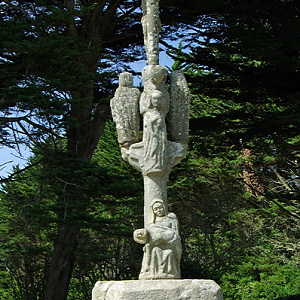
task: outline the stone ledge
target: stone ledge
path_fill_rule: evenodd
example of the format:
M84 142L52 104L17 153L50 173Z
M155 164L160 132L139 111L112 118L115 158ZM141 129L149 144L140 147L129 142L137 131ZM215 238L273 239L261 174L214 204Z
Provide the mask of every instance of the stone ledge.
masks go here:
M92 300L223 300L221 289L214 281L210 280L189 279L181 280L180 279L166 280L143 280L121 281L98 281L93 289L92 296Z

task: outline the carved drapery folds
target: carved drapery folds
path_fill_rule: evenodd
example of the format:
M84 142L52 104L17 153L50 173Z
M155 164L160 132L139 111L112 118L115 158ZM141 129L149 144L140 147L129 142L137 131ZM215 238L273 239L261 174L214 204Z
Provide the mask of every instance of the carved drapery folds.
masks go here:
M143 128L143 153L144 167L143 172L145 175L165 173L166 171L166 163L167 133L164 114L163 109L163 105L165 101L164 96L160 91L154 91L151 95L150 99L150 103L149 107L143 116L144 123Z
M180 278L180 261L182 250L178 227L178 221L176 215L173 213L167 213L162 199L155 199L150 203L151 211L150 217L152 220L150 225L147 229L139 229L134 232L134 237L135 241L141 244L145 244L143 249L144 253L141 272L139 278L140 279L176 279Z

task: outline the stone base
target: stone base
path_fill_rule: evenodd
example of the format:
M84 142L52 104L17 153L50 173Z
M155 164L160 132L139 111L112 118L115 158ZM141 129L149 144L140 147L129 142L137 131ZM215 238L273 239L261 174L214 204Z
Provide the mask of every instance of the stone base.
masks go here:
M92 300L223 300L221 289L213 280L195 280L191 279L181 280L165 280L161 279L159 280L144 280L122 281L98 281L93 289L92 296Z

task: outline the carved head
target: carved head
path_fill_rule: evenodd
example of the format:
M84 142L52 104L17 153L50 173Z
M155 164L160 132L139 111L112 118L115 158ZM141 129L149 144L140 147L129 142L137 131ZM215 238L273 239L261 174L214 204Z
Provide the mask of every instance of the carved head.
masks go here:
M158 90L154 91L151 95L151 106L155 108L159 108L162 107L164 100L164 95L159 91Z
M119 75L119 86L122 87L133 87L133 77L131 73L127 72L124 72Z
M151 81L155 84L156 83L165 83L166 81L167 75L167 71L165 67L158 65L154 65L151 70L150 77Z
M165 216L165 211L163 205L160 203L159 202L155 203L152 207L153 211L156 216L161 217Z
M150 220L150 223L155 223L156 216L157 217L162 217L167 215L167 211L163 200L161 199L156 199L152 200L152 201L150 205L151 207L152 216L152 220Z
M146 229L142 228L143 229L138 229L134 231L133 236L134 240L138 243L142 244L146 244L148 240L149 236L148 238L148 233Z

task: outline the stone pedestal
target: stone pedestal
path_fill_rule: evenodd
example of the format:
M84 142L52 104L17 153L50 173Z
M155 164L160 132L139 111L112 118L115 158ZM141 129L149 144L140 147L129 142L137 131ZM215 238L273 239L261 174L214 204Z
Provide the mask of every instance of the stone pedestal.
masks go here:
M213 280L198 280L188 279L186 280L144 280L122 281L98 281L93 289L92 296L92 300L223 300L221 289Z

